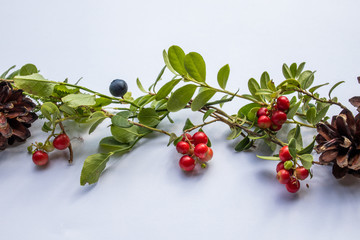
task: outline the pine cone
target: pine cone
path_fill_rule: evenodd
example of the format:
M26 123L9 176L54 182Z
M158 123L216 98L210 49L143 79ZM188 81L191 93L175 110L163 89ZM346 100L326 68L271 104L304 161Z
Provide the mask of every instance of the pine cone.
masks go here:
M37 115L32 111L36 105L32 101L32 100L24 96L22 90L14 90L11 85L7 82L0 82L0 150L4 150L7 146L12 144L16 141L21 142L25 141L27 138L31 136L30 132L28 129L31 125L37 118Z
M316 141L319 145L315 147L316 152L321 154L319 159L321 163L334 163L333 168L333 175L337 178L343 178L347 173L355 176L360 177L360 113L354 118L353 114L348 110L344 110L338 115L332 117L331 125L327 123L321 123L317 124L317 130L319 134L316 137Z

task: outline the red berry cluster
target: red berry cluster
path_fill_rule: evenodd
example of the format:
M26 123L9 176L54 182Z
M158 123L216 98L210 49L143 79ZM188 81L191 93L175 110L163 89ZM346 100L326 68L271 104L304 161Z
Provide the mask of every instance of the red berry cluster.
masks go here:
M63 133L55 137L55 138L52 143L48 142L44 145L36 148L38 149L33 153L32 158L33 162L37 165L39 166L43 166L47 164L49 159L48 153L46 152L52 152L55 148L59 150L63 150L69 147L70 143L70 139L67 135Z
M279 155L281 162L279 162L276 168L277 174L277 179L281 184L285 184L287 190L292 193L296 193L300 188L300 184L299 180L305 180L309 175L309 171L303 167L302 166L296 167L294 170L291 153L290 155L288 146L285 146L280 149L279 154Z
M212 159L213 155L213 152L211 148L207 146L208 140L207 135L203 132L197 132L192 136L186 132L181 141L176 144L176 150L180 153L184 155L180 158L179 163L180 168L185 171L192 171L195 167L197 162L203 164L208 161Z
M278 96L276 103L272 108L270 111L265 107L260 108L257 112L257 116L258 118L257 123L258 127L263 128L261 129L266 129L270 128L270 130L275 131L277 131L281 129L282 125L286 122L287 118L287 116L286 112L289 108L290 107L290 103L287 97L285 96L280 96L279 98Z

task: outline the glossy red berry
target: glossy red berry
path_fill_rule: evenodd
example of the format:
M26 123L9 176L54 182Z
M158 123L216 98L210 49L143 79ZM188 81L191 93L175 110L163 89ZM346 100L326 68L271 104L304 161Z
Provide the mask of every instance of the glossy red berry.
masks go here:
M193 140L195 145L202 143L206 144L208 143L208 139L207 135L203 132L196 132L192 137Z
M70 143L70 141L69 137L65 134L61 134L59 135L54 139L53 144L54 147L59 150L63 150L69 147Z
M291 193L296 193L300 188L300 183L297 179L293 178L291 178L289 182L286 185L287 192L288 190Z
M270 126L270 130L275 131L279 131L282 127L282 125L277 125L273 124Z
M300 180L305 180L309 175L309 171L303 167L297 167L295 170L295 174L296 178L298 178Z
M179 165L182 170L187 171L192 171L195 167L195 160L189 156L188 155L184 155L186 156L181 157L179 161Z
M183 141L181 141L177 143L176 148L177 151L182 154L185 154L189 152L190 146L187 142Z
M35 151L32 156L32 159L35 164L39 166L42 166L47 164L49 159L48 156L49 155L45 152L40 150L36 151Z
M277 172L278 172L283 169L284 169L284 162L280 162L277 164L276 171Z
M193 139L191 135L188 133L184 134L186 135L187 140L191 142L192 143L193 143ZM185 141L186 142L185 136L183 135L182 141Z
M264 116L268 116L269 114L269 112L267 108L265 107L260 108L257 112L257 117Z
M289 109L290 105L289 99L285 96L280 96L277 100L277 109L281 111L287 111Z
M212 159L213 155L213 150L209 147L208 146L208 151L206 153L204 158L200 158L201 161L208 161Z
M286 169L282 169L277 173L277 177L276 175L278 181L282 184L287 184L290 180L290 175L289 171L285 170Z
M291 157L288 146L285 146L281 148L279 152L279 156L281 160L282 161L284 162L292 159L292 155Z
M202 158L204 158L208 150L208 146L206 144L202 143L201 143L199 144L198 144L195 146L194 153L197 157Z
M272 124L270 118L267 116L260 116L257 121L258 128L259 127L263 129L266 129L270 127Z
M277 125L281 125L285 123L287 119L287 114L282 111L278 111L280 110L273 112L272 117L271 115L271 120L273 124Z

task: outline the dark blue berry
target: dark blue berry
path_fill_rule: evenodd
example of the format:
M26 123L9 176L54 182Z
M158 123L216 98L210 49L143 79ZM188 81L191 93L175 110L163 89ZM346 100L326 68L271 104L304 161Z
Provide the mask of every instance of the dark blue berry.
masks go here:
M116 79L112 81L109 88L111 94L116 97L122 97L127 92L128 88L127 84L124 80L118 79Z

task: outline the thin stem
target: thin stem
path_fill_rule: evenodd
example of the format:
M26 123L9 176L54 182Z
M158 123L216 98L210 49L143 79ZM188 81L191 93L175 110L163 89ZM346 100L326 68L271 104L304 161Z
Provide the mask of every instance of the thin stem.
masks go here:
M217 91L215 92L220 92L233 96L251 101L255 103L257 103L262 106L267 106L267 104L263 102L257 101L249 97L242 95L231 92L223 89L219 89L211 86L207 84L204 82L199 82L192 78L190 78L186 76L182 76L185 80L193 82L203 87L207 87L208 88Z
M304 123L294 120L292 121L286 121L286 123L292 124L296 124L307 127L312 128L317 128L315 126Z
M219 121L219 119L213 119L213 120L206 122L202 123L204 124L197 125L184 131L184 133L191 132L191 131L196 129L199 128L200 128L206 125L210 124L214 122Z
M306 91L306 90L298 88L289 90L290 91L296 91L308 96L319 102L326 103L334 105L338 105L340 107L345 110L348 110L348 108L339 102L334 102L333 100L329 99L322 99L317 97L313 94L309 92Z
M73 151L72 146L70 141L69 146L68 148L69 150L70 157L68 161L70 164L73 162ZM63 122L60 122L58 123L63 133L66 134L64 127L62 123Z
M172 135L168 132L164 130L151 127L150 127L146 125L144 125L140 123L134 122L129 120L130 123L135 125L138 126L149 129L150 130L158 132L165 134L169 136L170 136Z
M47 83L51 83L61 85L63 85L80 89L98 96L113 100L117 102L130 104L138 108L141 107L131 101L125 100L127 99L122 99L105 95L97 92L85 87L64 82L59 82L47 80L35 80L37 81ZM12 83L14 83L14 80L4 79L0 79L0 81L4 81Z

